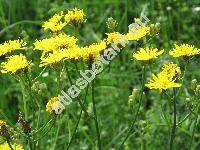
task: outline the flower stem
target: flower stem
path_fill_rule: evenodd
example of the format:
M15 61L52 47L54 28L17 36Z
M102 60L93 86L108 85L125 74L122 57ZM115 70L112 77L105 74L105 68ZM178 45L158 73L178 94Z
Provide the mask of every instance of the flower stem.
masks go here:
M81 111L79 115L78 120L75 126L75 129L74 130L71 138L68 145L67 146L66 150L68 150L70 147L73 141L75 135L78 128L78 124L79 125L82 114L83 110L83 107L81 107ZM88 87L90 86L87 86L86 92L84 100L84 101L83 105L85 102L87 97L88 91Z
M96 132L98 141L98 146L99 150L101 150L101 140L99 126L97 114L96 108L96 104L94 94L94 79L92 82L92 102L93 106L94 118L96 128Z
M194 137L194 135L197 125L198 116L192 109L191 111L195 116L196 117L195 120L193 129L192 134L191 140L190 143L189 150L191 149Z
M14 150L11 144L10 143L10 142L7 138L7 143L11 150Z
M124 144L131 134L133 130L134 126L135 123L139 114L139 112L142 102L144 87L145 83L144 85L145 76L146 66L145 64L142 69L142 80L141 91L139 101L139 105L137 109L136 114L131 124L125 137L121 144L120 143L119 149L121 149L121 148Z
M171 133L170 142L170 150L174 149L173 148L173 145L175 137L176 131L176 116L177 112L176 107L176 96L174 95L176 95L174 91L173 104L173 110L174 108L173 116L174 120Z

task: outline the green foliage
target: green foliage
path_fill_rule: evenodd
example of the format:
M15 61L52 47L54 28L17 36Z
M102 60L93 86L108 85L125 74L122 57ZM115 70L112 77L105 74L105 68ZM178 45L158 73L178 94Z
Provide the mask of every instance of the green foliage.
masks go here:
M87 21L80 29L77 36L83 45L87 45L101 40L107 36L104 34L110 31L106 27L107 18L112 17L118 22L117 31L122 32L127 32L128 25L132 23L134 18L138 18L141 14L145 14L150 20L151 24L159 22L161 25L161 29L160 33L144 46L156 46L166 50L167 53L174 42L180 43L185 42L200 47L199 39L200 27L199 29L200 20L198 7L200 6L199 0L168 0L80 0L0 0L0 40L2 44L6 40L15 39L19 37L28 40L30 44L36 39L41 39L49 34L41 30L41 24L55 13L62 11L66 12L70 8L77 7L83 9L87 15ZM117 149L125 136L127 129L134 118L139 104L137 102L131 107L128 102L130 96L134 88L140 88L142 77L142 68L141 63L133 60L132 54L140 43L123 48L122 51L112 62L95 80L95 97L98 117L101 134L102 149ZM122 149L129 150L136 149L140 149L155 150L153 149L166 150L169 144L171 128L173 121L172 115L173 111L172 103L166 95L144 88L145 92L137 120L129 138L125 143ZM39 149L65 149L73 132L81 109L76 100L66 108L63 115L58 116L52 128L50 128L53 121L47 124L37 136L40 140L38 141ZM9 126L16 125L19 114L23 109L22 94L20 86L16 79L4 74L0 74L0 119L5 120ZM191 149L196 150L200 147L200 138L199 109L197 111L198 118L193 113L183 122L177 126L174 149L178 149L189 150L191 138L193 138ZM55 97L57 93L56 73L50 69L46 68L43 75L38 80L38 84L43 85L43 91L34 87L34 94L35 98L41 107L36 110L35 115L40 114L39 126L43 126L51 116L45 112L45 105L51 97ZM180 121L186 116L191 113L184 103L188 96L193 102L197 101L199 104L199 97L195 96L194 91L189 88L191 80L195 78L200 82L199 69L199 58L197 57L188 65L188 69L184 86L176 100L177 104L177 120ZM93 119L83 112L77 132L70 148L73 149L93 149L97 148L97 141L95 125ZM160 68L166 61L172 59L168 56L164 56L152 65L151 68L147 67L145 83L149 80L151 72L157 73ZM30 49L26 53L29 58L33 60L36 66L39 64L39 60L40 54L33 52L33 45L30 45ZM68 66L73 83L80 76L74 63L69 63ZM85 105L89 113L93 114L92 105L91 85L88 89L88 94ZM61 77L62 89L65 91L71 86L66 73L63 73ZM41 68L33 66L33 77L37 77L43 69ZM15 133L14 137L28 149L28 145L25 139L18 139L20 136ZM69 34L73 34L73 27L65 28L65 33ZM82 63L78 63L78 70L84 70ZM180 61L174 60L180 65L183 71L184 64ZM81 94L81 98L85 97L86 89ZM29 122L34 125L31 119L34 116L29 116ZM193 136L193 130L195 125L197 126ZM5 57L1 57L0 62L4 61ZM45 134L48 128L51 129ZM0 142L4 141L0 138Z

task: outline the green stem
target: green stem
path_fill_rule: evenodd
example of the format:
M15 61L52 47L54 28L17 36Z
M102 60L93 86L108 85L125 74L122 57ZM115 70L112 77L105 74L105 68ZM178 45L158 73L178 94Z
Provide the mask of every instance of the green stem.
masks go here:
M146 65L144 65L142 71L142 80L141 91L139 101L139 105L137 109L136 114L131 124L125 137L121 144L120 143L119 149L121 149L121 148L124 144L131 134L133 130L134 126L135 123L139 114L139 112L142 102L143 96L144 86L145 84L144 83L145 77Z
M78 120L75 126L75 128L73 132L72 136L66 149L68 150L70 147L73 141L75 135L78 128L78 124L79 125L82 114L83 110L83 107L81 107L81 111L79 115ZM88 91L88 87L90 86L87 86L86 92L84 100L84 101L83 105L86 101Z
M189 150L191 149L194 137L194 135L197 125L197 121L198 117L196 117L193 130L192 133L192 135L190 143Z
M95 90L94 92L94 79L92 82L92 101L93 107L94 119L96 128L96 132L98 141L98 146L99 150L101 150L101 139L99 126L97 114L96 105L94 94Z
M76 122L75 129L74 130L71 138L68 145L67 146L66 150L68 150L70 147L72 143L75 136L76 132L78 128L78 124L79 125L82 114L83 110L81 109L78 119L77 124Z
M57 81L57 93L58 95L61 91L61 77L60 79L61 72L59 67L58 71L56 71Z
M8 139L6 140L8 145L11 149L12 150L14 150L11 144L10 145L10 141Z
M85 106L82 102L80 98L78 96L77 98L78 102L80 106L81 106L83 110L86 115L92 118L94 118L94 117L88 114L87 109ZM73 85L72 78L71 80L70 74L68 69L67 64L65 64L66 68L66 71L68 79L70 83L70 85ZM77 66L76 68L76 69L78 73Z
M29 135L28 136L28 140L27 138L30 150L33 150L31 139Z
M23 101L23 105L25 120L29 119L28 118L28 113L27 106L27 102L26 97L27 97L26 93L26 89L25 84L23 79L24 78L20 76L20 83L22 91L22 93L23 99L22 97Z
M186 62L184 69L184 71L182 79L181 85L183 85L185 80L187 69L188 64ZM181 86L176 94L176 97L178 97L183 86Z
M170 142L170 150L174 149L173 148L173 145L175 137L176 131L176 116L177 112L176 107L176 96L174 95L176 95L174 91L173 105L174 112L173 115L174 120L171 133Z

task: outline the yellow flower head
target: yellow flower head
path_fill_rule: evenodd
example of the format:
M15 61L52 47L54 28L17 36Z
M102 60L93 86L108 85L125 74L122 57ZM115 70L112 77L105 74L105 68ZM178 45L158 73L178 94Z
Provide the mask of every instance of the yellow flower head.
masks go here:
M76 38L73 36L68 35L64 34L61 34L57 35L57 36L46 39L40 40L36 40L34 44L35 48L35 49L44 51L45 52L49 52L56 51L64 49L70 49L74 47L76 47L77 38Z
M61 30L65 27L67 23L62 21L62 20L64 16L62 11L60 14L56 14L51 18L47 21L45 22L44 23L42 27L44 28L44 30L50 29L52 32L57 32Z
M175 81L170 78L169 77L167 74L158 74L156 77L153 73L152 77L152 81L151 79L148 84L145 84L148 88L153 89L165 90L171 88L175 87L179 87L182 85L179 83L175 83Z
M162 69L162 73L167 74L169 74L167 75L172 77L172 78L176 76L176 75L181 73L181 71L180 67L176 64L173 64L172 62L164 65L163 65Z
M19 144L13 143L15 144L11 144L12 148L15 150L24 150L23 146ZM0 146L0 150L11 150L11 149L7 143L2 144Z
M55 98L51 98L48 102L46 106L46 111L50 113L60 114L65 108L59 100L59 98L57 97L53 97Z
M167 64L162 67L162 71L156 76L157 75L152 74L152 79L148 82L149 83L144 85L148 87L148 88L153 89L165 90L169 88L178 87L182 86L181 85L180 83L175 83L176 77L176 75L180 73L181 71L180 72L180 67L179 67L175 64L170 63L168 64Z
M69 10L67 14L65 16L65 20L67 23L71 23L77 25L75 24L84 23L86 22L85 16L86 16L82 9L74 8L73 10Z
M19 40L13 40L7 41L4 43L0 44L0 56L4 55L15 50L23 49L27 48L24 46L26 46L26 42L22 41L24 40L17 39Z
M182 44L179 46L175 44L174 47L169 53L169 54L174 57L189 56L187 57L195 55L200 54L200 49L195 48L193 45L186 44Z
M13 55L8 58L7 62L4 62L0 65L2 65L2 69L1 72L4 73L16 73L16 72L24 69L28 67L31 63L32 62L28 61L24 55L20 54L21 55Z
M82 58L83 54L82 55L83 51L80 47L77 46L72 49L70 50L65 50L65 59L63 60L71 59L75 59L76 60Z
M112 32L114 33L106 33L107 37L108 35L106 42L107 40L107 44L108 44L117 43L115 42L119 43L120 43L120 42L125 44L125 40L123 39L123 35L117 32Z
M124 36L128 39L126 40L133 40L137 41L141 39L147 35L151 34L150 33L150 27L146 26L141 26L137 29L133 28L135 29L130 29L129 32Z
M101 51L102 52L105 48L106 50L107 45L106 47L106 42L104 41L99 42L101 43L96 43L88 46L82 47L81 50L80 49L83 59L97 59L99 56Z
M155 59L164 52L164 50L160 50L160 51L156 48L151 48L145 47L147 48L140 48L140 50L138 52L134 53L133 52L133 57L138 60L144 61L148 61L154 59Z
M50 53L46 56L42 56L41 58L41 62L39 66L42 67L44 66L56 64L62 62L65 57L66 52L62 50L58 51L56 51L52 53Z

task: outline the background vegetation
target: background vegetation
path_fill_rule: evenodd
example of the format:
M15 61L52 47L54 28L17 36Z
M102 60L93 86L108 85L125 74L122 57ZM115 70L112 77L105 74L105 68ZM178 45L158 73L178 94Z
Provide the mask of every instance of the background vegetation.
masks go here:
M143 12L149 19L152 24L158 22L161 24L161 31L148 45L154 46L169 51L173 42L194 44L196 47L200 47L200 0L98 0L70 0L66 1L62 0L0 0L0 40L2 44L6 40L14 39L21 37L32 41L45 35L41 29L41 24L55 13L62 11L66 11L71 8L76 7L83 9L87 15L87 22L79 31L77 35L83 45L86 44L96 42L106 37L105 33L107 32L106 23L108 17L112 17L117 20L118 24L117 30L120 32L127 32L129 24L133 23L133 18L138 18ZM135 46L130 46L123 49L122 53L116 57L109 67L101 74L96 78L95 89L95 96L97 103L97 108L100 124L103 149L115 149L121 142L131 121L134 116L134 111L137 107L137 103L129 107L128 98L131 93L133 88L139 88L141 77L141 65L137 61L133 61L132 54L135 50ZM135 125L133 133L129 139L125 144L124 149L128 150L131 149L166 149L169 141L169 128L166 124L162 111L165 111L170 122L172 122L171 114L172 110L168 100L157 91L151 91L145 88L145 95L138 119ZM63 149L72 133L80 111L80 108L77 103L73 103L67 109L65 115L60 116L53 129L39 141L40 149ZM19 83L15 79L8 75L0 74L0 118L14 124L17 122L18 116L20 111L22 95ZM84 114L82 118L76 135L72 144L71 149L93 149L97 146L92 143L96 138L94 121ZM41 114L43 123L46 121L48 116L45 111L45 106L49 98L55 96L56 87L55 78L55 73L47 69L44 75L39 79L39 83L47 83L47 91L40 93L38 97L43 105ZM192 130L194 126L194 117L190 116L177 130L175 144L175 149L188 149L188 142L192 135ZM189 112L184 103L185 97L192 97L192 93L189 88L183 90L177 100L178 120L180 120ZM186 75L186 87L189 87L190 81L195 78L200 81L199 59L196 58L195 63L190 64L188 73ZM197 127L192 148L197 150L200 146L200 123ZM39 54L34 52L31 47L26 55L39 65ZM157 73L161 65L167 61L161 58L157 63L153 64L153 71ZM76 73L75 67L72 63L69 67L74 82L80 75ZM63 87L66 91L69 86L69 82L66 75L62 75ZM87 99L87 110L92 112L91 99L90 93ZM66 28L66 33L73 34L73 28ZM43 68L34 70L35 76L41 72ZM179 66L184 66L180 61ZM6 59L2 57L0 61ZM161 109L160 104L164 107ZM168 56L164 56L169 60ZM146 75L150 75L149 71ZM83 96L85 91L82 91Z

